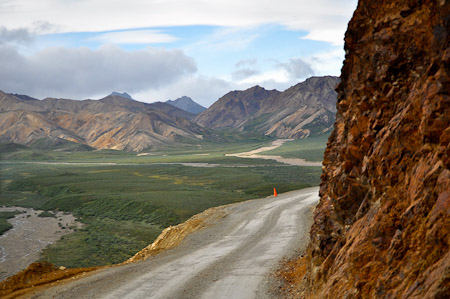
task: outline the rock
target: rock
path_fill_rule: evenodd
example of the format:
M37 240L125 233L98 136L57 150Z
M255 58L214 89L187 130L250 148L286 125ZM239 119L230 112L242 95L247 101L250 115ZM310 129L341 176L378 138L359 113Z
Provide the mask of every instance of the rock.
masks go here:
M301 297L314 298L396 298L400 297L431 298L450 298L450 52L450 1L360 0L345 37L346 58L342 69L341 82L337 87L338 95L336 122L325 153L319 204L316 209L307 252L308 270L299 289L305 290Z

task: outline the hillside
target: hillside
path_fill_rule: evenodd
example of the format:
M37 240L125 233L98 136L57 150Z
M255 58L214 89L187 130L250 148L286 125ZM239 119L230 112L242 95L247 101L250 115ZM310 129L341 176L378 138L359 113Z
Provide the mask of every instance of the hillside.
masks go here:
M190 113L165 103L155 103L151 104L143 103L118 95L111 95L99 100L89 100L79 101L64 99L47 98L43 100L24 100L0 91L0 139L2 143L12 142L25 145L31 145L40 139L40 144L52 144L58 140L62 140L84 144L97 149L113 149L133 151L140 151L157 146L173 143L181 138L198 139L207 131L189 120L194 116Z
M196 122L204 126L212 128L239 128L260 110L262 106L264 106L265 102L271 100L281 92L274 90L267 90L259 86L255 86L244 91L233 91L228 93L215 102L214 104L205 111L199 114L194 120Z
M166 101L166 103L196 115L206 110L206 108L200 105L194 101L189 97L184 96L175 100L170 100Z
M346 33L345 42L346 57L339 86L336 122L325 153L319 204L315 212L307 258L307 273L299 289L304 297L325 298L450 298L450 59L450 3L446 1L391 1L361 0Z
M336 94L334 89L340 80L335 77L329 76L325 77L313 77L282 92L274 90L269 91L257 86L244 91L237 91L231 92L221 98L209 108L193 120L204 126L215 128L234 128L244 131L255 131L262 134L285 138L300 138L330 132L334 121Z

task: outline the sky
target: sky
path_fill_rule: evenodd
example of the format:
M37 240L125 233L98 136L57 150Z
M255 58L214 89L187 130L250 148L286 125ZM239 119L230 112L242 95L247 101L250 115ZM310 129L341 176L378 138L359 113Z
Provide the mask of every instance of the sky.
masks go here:
M173 100L186 95L206 107L231 90L242 90L258 85L268 89L284 90L312 76L334 75L339 77L344 57L343 40L347 25L357 5L358 0L128 0L0 0L0 91L23 94L41 99L47 97L78 99L99 99L115 91L129 93L134 99L145 102Z

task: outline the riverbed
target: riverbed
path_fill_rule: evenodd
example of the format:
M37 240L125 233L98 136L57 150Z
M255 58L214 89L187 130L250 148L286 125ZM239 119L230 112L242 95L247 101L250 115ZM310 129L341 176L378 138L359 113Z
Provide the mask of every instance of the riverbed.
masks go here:
M81 223L77 222L71 214L65 214L62 212L56 212L54 217L39 217L38 215L43 211L18 207L0 207L0 211L22 211L24 212L8 220L14 227L0 236L0 281L5 279L24 269L30 264L38 260L41 252L44 248L58 240L63 236L73 232L73 228L81 226Z

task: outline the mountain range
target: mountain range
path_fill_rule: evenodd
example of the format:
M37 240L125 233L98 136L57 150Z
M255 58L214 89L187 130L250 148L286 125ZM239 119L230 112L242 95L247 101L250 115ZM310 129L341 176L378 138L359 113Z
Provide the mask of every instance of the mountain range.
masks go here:
M336 99L337 95L334 89L339 82L339 78L330 76L324 77L312 77L282 92L275 90L266 90L258 85L244 91L233 91L223 96L209 108L197 116L194 121L204 126L216 129L221 128L233 128L243 131L254 131L262 134L284 138L301 138L330 132L334 124L336 108Z
M340 80L335 77L313 77L282 92L274 90L266 90L258 85L244 91L233 91L228 93L207 109L199 105L186 96L169 102L143 103L135 100L126 93L115 92L99 100L85 100L81 101L66 99L47 98L40 100L24 95L0 93L0 143L14 143L42 148L80 150L85 150L89 148L140 151L178 142L192 140L199 141L212 135L213 130L233 130L256 133L285 138L300 138L327 133L331 128L334 122L336 95L334 88Z
M71 143L84 144L96 149L110 149L134 151L139 151L161 145L175 142L181 138L194 139L200 139L207 130L199 125L189 120L194 115L166 103L157 103L149 104L140 102L117 95L111 95L99 100L85 100L81 101L62 99L47 98L43 100L28 99L24 100L19 97L0 92L0 142L5 143L12 142L29 146L35 144Z

